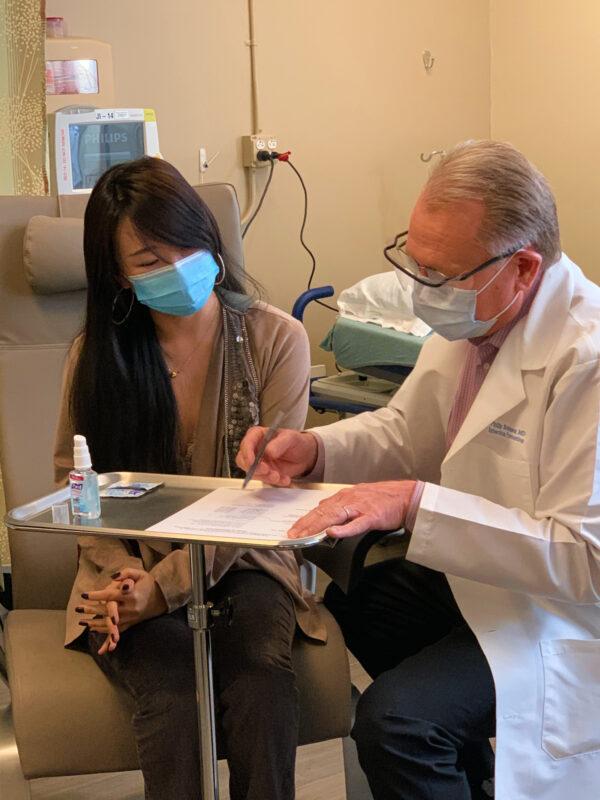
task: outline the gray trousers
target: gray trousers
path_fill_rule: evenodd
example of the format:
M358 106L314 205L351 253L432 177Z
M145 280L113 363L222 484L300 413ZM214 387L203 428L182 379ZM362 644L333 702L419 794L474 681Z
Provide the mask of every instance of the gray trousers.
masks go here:
M287 591L276 581L260 571L230 571L209 593L209 599L215 604L230 596L233 603L232 625L213 628L213 663L218 725L219 751L226 752L230 770L230 800L293 800L298 723L297 689L291 658L291 650L296 624L293 602ZM104 637L89 633L89 651L104 673L132 697L136 708L132 720L147 800L201 800L199 754L192 631L187 625L185 609L134 625L123 634L114 653L98 656L97 651Z

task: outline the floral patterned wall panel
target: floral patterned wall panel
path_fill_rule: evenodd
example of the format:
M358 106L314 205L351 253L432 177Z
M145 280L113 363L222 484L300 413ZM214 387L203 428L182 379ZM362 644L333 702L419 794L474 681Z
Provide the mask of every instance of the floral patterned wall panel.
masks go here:
M0 195L47 194L47 180L45 172L45 132L46 128L45 89L45 0L0 0ZM9 560L6 534L1 522L4 515L4 498L2 490L2 479L0 474L0 565L7 564ZM0 590L2 587L2 575L0 570Z
M45 173L45 53L45 0L0 0L0 194L47 194L47 179Z

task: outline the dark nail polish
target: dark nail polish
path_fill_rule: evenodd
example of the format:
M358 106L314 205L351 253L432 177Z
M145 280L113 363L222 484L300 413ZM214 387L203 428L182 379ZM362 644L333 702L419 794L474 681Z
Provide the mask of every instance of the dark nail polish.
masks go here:
M84 613L84 608L81 606L77 606L75 609L76 612L79 613Z
M85 593L82 593L81 596L83 599L87 600L89 599L89 595L86 591Z
M111 575L112 580L113 579L115 579L119 577L121 573L119 572L121 571L118 571Z
M81 626L88 627L88 622L84 621L79 621L78 625L79 624Z
M98 615L94 615L93 619L95 620L102 619L103 617L103 615L101 614L96 614Z

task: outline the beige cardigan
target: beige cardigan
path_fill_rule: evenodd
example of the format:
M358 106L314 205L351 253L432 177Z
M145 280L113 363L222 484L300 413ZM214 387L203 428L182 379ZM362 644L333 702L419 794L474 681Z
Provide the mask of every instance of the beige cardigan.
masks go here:
M284 312L262 303L249 308L245 317L253 359L261 386L260 405L261 424L268 425L280 408L286 412L281 427L301 429L305 422L308 399L310 357L308 341L303 326ZM75 607L81 603L81 592L105 588L109 583L111 574L126 567L140 568L152 573L165 598L169 612L186 604L190 598L190 575L187 548L172 551L168 542L138 541L142 560L132 554L123 540L106 537L80 535L78 539L79 559L78 570L67 608L65 645L73 642L83 633ZM206 547L207 574L212 587L230 568L263 570L288 589L294 601L298 624L309 637L325 641L326 633L313 598L301 585L299 569L303 556L297 551L274 551L219 547ZM192 474L211 476L221 474L216 455L222 430L221 395L223 360L223 337L219 329L209 364L196 433L191 468ZM77 351L76 345L67 360L63 385L63 396L55 444L55 480L63 486L72 466L73 429L69 418L67 398Z

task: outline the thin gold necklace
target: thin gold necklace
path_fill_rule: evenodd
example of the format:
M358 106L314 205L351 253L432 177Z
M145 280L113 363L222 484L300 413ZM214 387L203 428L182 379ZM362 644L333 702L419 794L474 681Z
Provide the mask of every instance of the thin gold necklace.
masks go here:
M195 344L193 348L185 359L182 363L178 368L174 368L170 366L167 361L167 367L169 372L169 375L172 380L176 378L182 371L188 363L193 355L197 350L200 346L204 340L201 340ZM163 349L163 353L166 362L167 360L167 355Z
M167 361L167 354L162 346L161 347L170 377L173 380L181 373L202 343L206 341L206 336L203 336L194 346L179 367L171 367ZM205 328L205 332L209 337L214 336L216 327L220 318L219 312L220 308L218 303L214 310L212 318L208 320Z

